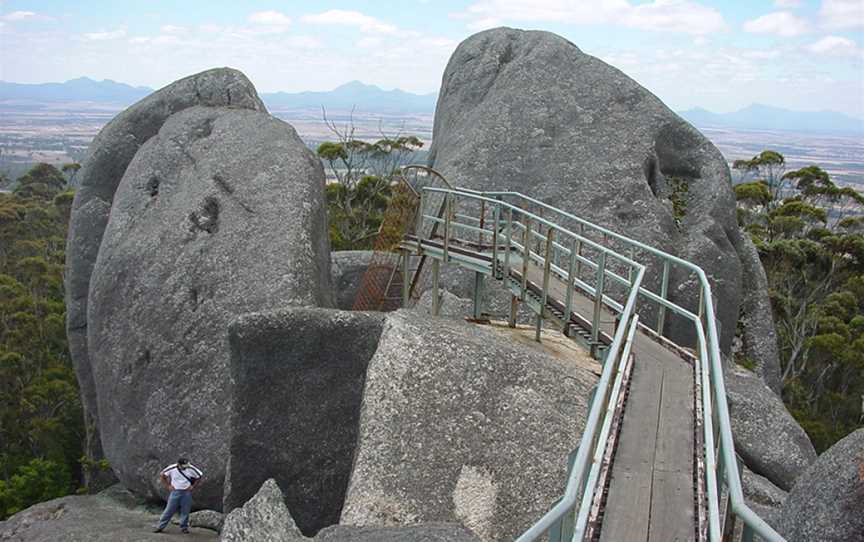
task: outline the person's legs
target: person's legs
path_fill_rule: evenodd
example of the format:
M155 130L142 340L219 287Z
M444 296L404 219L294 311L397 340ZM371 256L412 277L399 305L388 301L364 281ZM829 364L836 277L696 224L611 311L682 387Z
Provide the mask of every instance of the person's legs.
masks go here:
M162 530L167 526L180 504L180 499L183 492L177 491L171 491L164 510L159 522L157 529Z
M179 515L181 529L185 531L188 529L188 523L192 502L192 495L191 491L182 491L180 499L180 517Z

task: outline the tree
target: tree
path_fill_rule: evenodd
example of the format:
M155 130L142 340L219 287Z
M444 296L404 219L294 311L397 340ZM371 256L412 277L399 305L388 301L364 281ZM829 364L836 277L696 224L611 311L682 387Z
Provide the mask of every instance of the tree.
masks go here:
M18 179L18 184L13 192L23 198L30 198L39 199L45 201L52 199L57 193L65 189L66 185L66 180L63 174L52 165L44 163L39 163L24 175Z
M740 225L750 234L758 249L768 280L780 351L784 402L812 439L820 452L862 424L864 417L862 398L864 394L864 234L864 197L853 188L835 186L828 173L817 166L810 166L779 175L785 161L779 153L767 151L739 165L739 169L756 172L762 178L735 186Z
M785 158L780 153L770 150L766 150L748 160L735 160L732 168L741 171L744 176L754 176L756 181L765 184L772 198L766 203L769 207L775 202L779 201L781 196L782 191L788 184L783 176L786 167L785 162Z
M68 179L67 184L70 186L77 186L76 182L76 177L81 167L81 164L74 162L63 164L61 169L64 174L67 175Z
M368 142L356 138L352 119L341 128L327 118L324 111L324 119L337 141L322 142L315 151L326 165L335 182L328 184L326 191L329 212L331 245L334 250L366 249L371 247L373 237L378 233L385 210L391 197L394 180L399 168L414 152L422 147L423 143L416 137L398 135L391 137L384 135L376 141Z
M65 190L65 178L55 167L40 163L19 179L19 187L12 193L0 193L0 444L0 520L20 509L42 500L68 494L80 483L83 431L83 419L76 379L68 351L65 332L65 312L62 274L65 257L64 251L72 193Z

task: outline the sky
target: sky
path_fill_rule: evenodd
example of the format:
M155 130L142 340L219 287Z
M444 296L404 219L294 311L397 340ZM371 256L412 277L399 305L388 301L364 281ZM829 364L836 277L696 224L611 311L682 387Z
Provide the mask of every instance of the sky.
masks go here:
M864 118L864 0L647 0L454 0L348 1L188 0L106 1L0 0L0 80L29 83L64 81L83 76L157 88L186 75L222 65L243 70L260 92L328 90L351 80L418 93L437 92L448 59L460 41L481 30L498 26L551 31L566 38L583 50L619 68L677 110L699 106L719 113L736 110L756 102L798 110L834 110Z

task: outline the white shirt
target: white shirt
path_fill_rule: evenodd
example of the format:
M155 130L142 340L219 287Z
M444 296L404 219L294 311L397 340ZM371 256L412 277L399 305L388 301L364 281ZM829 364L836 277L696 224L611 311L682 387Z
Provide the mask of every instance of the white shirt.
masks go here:
M195 480L203 476L203 472L192 464L187 464L182 470L182 475L176 463L168 466L162 470L160 474L169 477L171 485L175 490L183 490L188 489L191 485L190 480Z

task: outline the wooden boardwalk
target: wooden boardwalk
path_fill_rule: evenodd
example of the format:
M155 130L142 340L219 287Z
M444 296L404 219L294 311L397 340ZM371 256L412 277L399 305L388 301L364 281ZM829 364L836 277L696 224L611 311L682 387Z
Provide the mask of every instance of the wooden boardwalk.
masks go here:
M633 348L635 359L616 452L613 459L600 536L602 542L674 542L696 540L694 465L694 366L640 331L636 335ZM593 310L594 300L582 295L574 295L573 310L589 320ZM549 296L563 302L566 290L565 283L552 276L549 289ZM604 308L601 313L601 331L613 336L614 316ZM542 284L543 270L531 263L528 267L528 279L536 285ZM513 265L522 265L517 256Z

